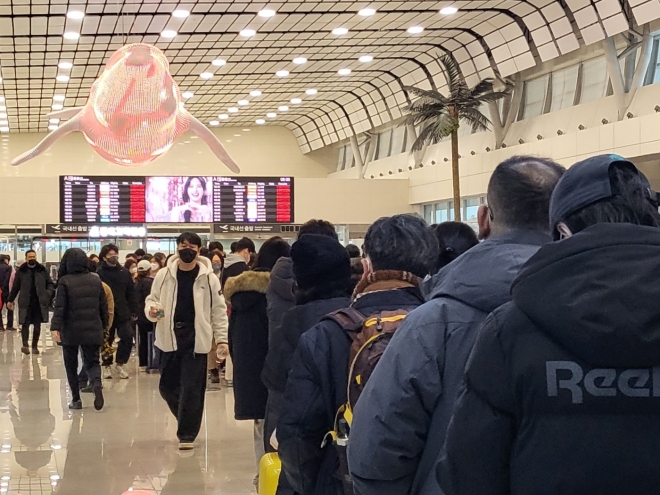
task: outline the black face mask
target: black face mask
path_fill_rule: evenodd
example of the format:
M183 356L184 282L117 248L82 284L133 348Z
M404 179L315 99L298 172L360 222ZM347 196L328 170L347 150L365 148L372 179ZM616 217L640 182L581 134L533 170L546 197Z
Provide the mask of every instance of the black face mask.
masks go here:
M28 261L27 262L28 266L32 267L36 266L37 262L36 260L30 260Z
M190 263L194 261L197 255L197 251L193 249L189 248L188 248L177 250L180 258L182 262L186 263Z

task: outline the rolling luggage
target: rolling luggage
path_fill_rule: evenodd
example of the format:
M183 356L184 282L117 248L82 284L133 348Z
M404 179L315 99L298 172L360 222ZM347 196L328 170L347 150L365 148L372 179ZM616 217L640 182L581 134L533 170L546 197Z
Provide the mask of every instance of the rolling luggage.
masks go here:
M160 350L155 346L155 331L153 330L148 332L147 337L148 348L147 361L147 371L150 373L159 371L160 354Z
M267 453L261 458L260 467L258 493L260 495L275 495L277 490L281 468L281 462L277 453Z

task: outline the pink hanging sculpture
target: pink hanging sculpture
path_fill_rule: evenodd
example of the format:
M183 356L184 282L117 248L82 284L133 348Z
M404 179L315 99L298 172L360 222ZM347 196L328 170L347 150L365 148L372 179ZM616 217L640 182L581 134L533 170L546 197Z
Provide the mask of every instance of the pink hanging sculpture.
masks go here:
M111 56L103 72L93 84L86 106L50 113L49 117L70 119L53 131L32 149L15 158L10 164L19 165L43 153L59 139L72 132L79 131L98 154L110 162L126 166L134 166L149 163L165 153L184 132L190 130L196 133L231 171L239 173L240 169L214 134L200 121L182 107L180 89L169 72L169 63L161 50L148 44L136 43L123 46Z

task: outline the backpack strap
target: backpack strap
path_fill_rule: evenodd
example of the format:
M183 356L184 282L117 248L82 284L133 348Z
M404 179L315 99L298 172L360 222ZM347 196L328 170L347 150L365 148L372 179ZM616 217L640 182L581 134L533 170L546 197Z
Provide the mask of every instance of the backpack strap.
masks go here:
M335 322L338 325L345 331L352 334L357 333L361 330L367 318L359 311L351 307L343 309L331 313L323 317L321 321L327 320Z

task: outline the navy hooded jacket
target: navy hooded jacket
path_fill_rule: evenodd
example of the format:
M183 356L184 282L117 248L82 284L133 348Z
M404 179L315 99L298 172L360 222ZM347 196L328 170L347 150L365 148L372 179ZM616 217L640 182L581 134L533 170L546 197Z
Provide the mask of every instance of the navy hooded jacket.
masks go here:
M465 253L434 276L438 282L430 295L430 301L410 314L398 329L366 386L355 408L348 449L349 465L357 494L366 495L439 494L440 490L435 474L435 467L462 383L465 366L480 327L490 312L510 300L510 286L523 264L544 244L551 240L546 233L517 230L485 241Z

